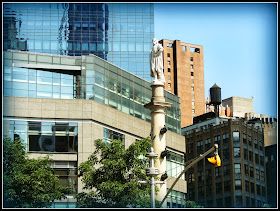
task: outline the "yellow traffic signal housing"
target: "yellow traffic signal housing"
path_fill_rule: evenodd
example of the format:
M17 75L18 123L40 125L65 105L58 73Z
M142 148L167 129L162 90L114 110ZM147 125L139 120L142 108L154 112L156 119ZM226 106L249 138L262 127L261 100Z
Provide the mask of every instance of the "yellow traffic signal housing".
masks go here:
M216 166L214 167L218 167L221 166L221 160L219 156L220 155L215 155L214 157L208 158L208 161L213 164Z

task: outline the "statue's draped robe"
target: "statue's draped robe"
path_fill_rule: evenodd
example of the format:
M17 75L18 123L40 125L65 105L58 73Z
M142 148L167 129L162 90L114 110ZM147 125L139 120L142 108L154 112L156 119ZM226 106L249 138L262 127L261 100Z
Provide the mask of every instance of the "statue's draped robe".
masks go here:
M163 47L158 43L155 45L154 45L150 52L150 73L151 77L155 77L155 74L158 74L158 78L156 78L160 81L165 82L165 80L163 72L163 55L162 57Z

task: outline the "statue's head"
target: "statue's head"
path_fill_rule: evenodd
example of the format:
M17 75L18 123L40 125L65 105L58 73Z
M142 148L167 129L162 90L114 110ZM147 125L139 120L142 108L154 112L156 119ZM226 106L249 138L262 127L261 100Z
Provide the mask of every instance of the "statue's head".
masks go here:
M157 38L153 38L152 40L153 44L154 45L158 43L158 39Z

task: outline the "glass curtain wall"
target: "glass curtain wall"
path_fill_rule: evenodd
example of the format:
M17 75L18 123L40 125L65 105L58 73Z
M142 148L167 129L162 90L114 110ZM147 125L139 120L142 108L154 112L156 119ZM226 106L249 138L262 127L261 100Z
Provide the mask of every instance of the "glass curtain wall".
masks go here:
M119 133L115 131L111 130L107 128L104 128L103 131L103 142L105 142L108 147L110 143L114 140L120 140L124 145L125 138L124 134Z
M152 95L152 91L149 82L93 55L88 56L74 57L45 54L18 52L19 51L4 51L4 87L3 92L4 96L68 99L90 99L112 107L123 112L144 120L151 122L150 110L144 108L144 105L150 102ZM167 102L172 102L172 106L166 110L166 125L167 129L180 134L181 132L180 123L181 119L180 114L180 98L166 91L164 93ZM26 68L29 67L34 66L34 68Z
M25 68L13 66L5 66L4 71L4 88L3 92L4 96L30 97L37 98L47 98L70 99L74 99L76 95L74 91L74 80L75 76L73 75L54 72L33 69L31 68Z
M184 193L172 190L170 194L168 196L166 200L167 202L167 208L182 208L186 207L185 202L186 204L186 194ZM167 191L169 190L168 188Z
M76 56L94 54L146 80L151 81L149 66L149 52L152 46L152 40L154 37L154 7L152 3L3 3L3 26L4 50L10 49L42 53L47 53L63 55Z
M108 105L123 112L144 120L150 122L151 120L150 110L144 108L144 105L150 102L152 95L152 89L151 91L150 83L138 77L97 57L91 56L83 56L81 65L87 67L81 71L82 85L83 88L82 93L84 99L91 99L103 104ZM167 102L173 102L172 106L166 110L166 125L169 130L180 134L181 130L180 125L181 118L180 113L180 98L166 91L164 93Z
M183 171L184 169L184 155L179 154L174 152L168 151L166 159L167 171L167 175L173 177L177 178ZM183 174L180 178L180 179L185 180L185 175Z

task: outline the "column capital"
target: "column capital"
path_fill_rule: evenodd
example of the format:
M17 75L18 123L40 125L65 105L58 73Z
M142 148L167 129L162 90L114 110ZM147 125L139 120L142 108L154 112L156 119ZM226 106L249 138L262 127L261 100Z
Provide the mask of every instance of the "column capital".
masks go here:
M168 102L167 102L152 101L144 105L144 107L152 111L160 109L166 109L170 107L171 107L172 103Z
M154 88L157 87L163 87L164 89L165 85L164 84L158 83L152 83L150 87Z

